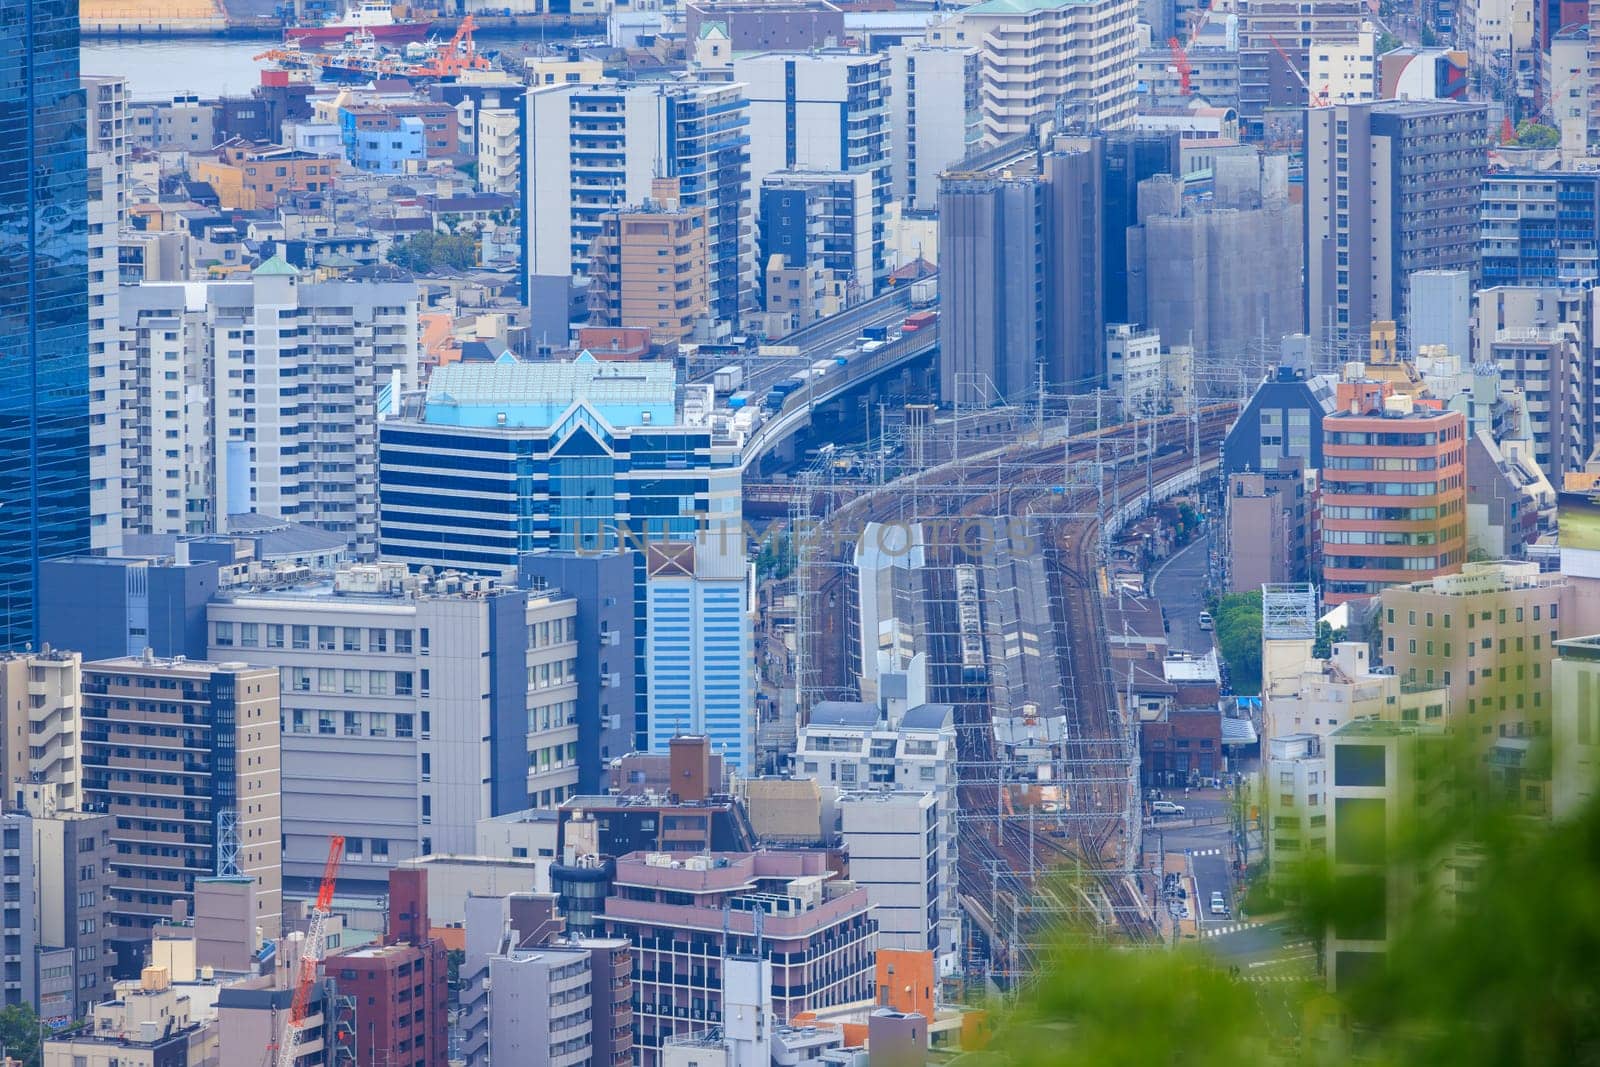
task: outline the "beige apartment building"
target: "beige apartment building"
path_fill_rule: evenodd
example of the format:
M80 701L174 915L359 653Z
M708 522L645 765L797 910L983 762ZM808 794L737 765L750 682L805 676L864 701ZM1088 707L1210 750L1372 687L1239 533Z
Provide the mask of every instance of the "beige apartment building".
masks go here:
M266 939L281 935L281 857L279 672L274 668L252 668L241 662L216 663L147 657L88 662L82 670L84 804L113 815L110 892L113 947L125 952L141 949L156 921L173 916L175 907L192 913L195 880L221 873L253 878L257 887L257 924Z
M0 706L3 710L3 738L0 742L0 761L4 775L4 806L8 811L22 808L19 794L23 785L48 783L54 786L54 806L62 811L81 808L79 692L81 659L78 653L46 649L40 652L0 654Z
M598 325L651 329L656 344L682 342L692 331L696 322L709 314L709 283L706 209L681 204L677 179L654 179L651 196L643 205L620 209L604 216L602 233L593 242L589 275L591 321Z
M1137 6L1130 0L986 0L928 28L928 43L942 47L975 47L979 50L982 140L992 145L1026 134L1033 128L1055 119L1058 101L1064 103L1069 121L1080 120L1090 129L1109 130L1129 125L1136 111Z
M1558 642L1558 659L1554 663L1552 750L1553 759L1552 814L1559 819L1575 815L1592 803L1600 789L1600 636L1591 635Z
M1467 563L1461 573L1385 589L1382 594L1383 661L1407 684L1439 685L1450 691L1451 729L1480 737L1511 740L1549 736L1552 719L1552 666L1557 656L1557 642L1567 634L1576 590L1562 574L1540 574L1537 563L1501 562Z

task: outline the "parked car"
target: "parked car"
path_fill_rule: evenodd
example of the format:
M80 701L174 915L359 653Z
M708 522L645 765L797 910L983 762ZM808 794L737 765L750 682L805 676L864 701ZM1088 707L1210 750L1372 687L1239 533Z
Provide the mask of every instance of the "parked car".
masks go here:
M1203 631L1210 631L1214 630L1214 623L1213 616L1207 611L1200 611L1198 618L1198 622L1199 628Z
M1151 809L1154 814L1161 815L1181 815L1185 813L1184 806L1171 801L1163 800L1152 802Z
M1228 907L1223 893L1219 891L1213 891L1210 896L1209 905L1209 910L1212 915L1217 916L1226 916L1228 913Z

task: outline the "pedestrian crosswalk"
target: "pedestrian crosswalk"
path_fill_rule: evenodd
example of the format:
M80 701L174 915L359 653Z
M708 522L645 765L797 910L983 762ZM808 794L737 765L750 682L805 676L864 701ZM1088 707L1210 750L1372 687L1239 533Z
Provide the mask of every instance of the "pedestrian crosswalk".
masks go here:
M1311 980L1310 976L1299 974L1287 974L1283 975L1255 975L1241 976L1243 981L1258 983L1272 983L1303 982Z
M1223 848L1211 848L1209 849L1192 850L1188 853L1193 857L1203 857L1223 854Z
M1258 927L1264 923L1256 921L1244 921L1202 930L1202 937L1209 938L1223 936Z

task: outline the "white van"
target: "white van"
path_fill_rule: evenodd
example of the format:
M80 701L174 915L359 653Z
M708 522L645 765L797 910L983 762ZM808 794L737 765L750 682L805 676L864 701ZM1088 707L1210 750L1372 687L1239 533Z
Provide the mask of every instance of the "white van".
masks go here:
M1207 611L1200 611L1198 618L1199 628L1203 631L1214 631L1214 621L1212 615Z

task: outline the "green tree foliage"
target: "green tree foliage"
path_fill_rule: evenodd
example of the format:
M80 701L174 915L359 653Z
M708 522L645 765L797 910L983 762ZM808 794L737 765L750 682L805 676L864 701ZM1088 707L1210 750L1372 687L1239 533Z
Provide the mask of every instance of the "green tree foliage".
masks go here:
M1348 640L1348 630L1342 627L1336 630L1328 622L1319 622L1312 653L1314 657L1321 659L1331 658L1333 645Z
M1213 613L1217 645L1220 655L1228 667L1230 679L1234 692L1242 694L1259 693L1261 678L1261 644L1262 604L1260 591L1231 594L1222 597Z
M1431 27L1426 24L1422 24L1419 28L1419 43L1424 47L1430 48L1439 46L1439 39L1437 34Z
M6 1054L21 1061L25 1067L39 1067L41 1060L40 1020L31 1007L24 1004L9 1006L0 1011L0 1046L3 1046Z
M445 270L466 270L476 266L478 259L478 242L475 234L442 234L430 231L423 231L393 245L386 255L390 262L419 274L433 273Z
M1558 147L1560 143L1560 133L1557 128L1543 124L1531 119L1525 119L1516 126L1516 144L1521 147L1534 148L1551 148Z
M790 576L796 563L797 553L791 535L786 531L774 537L769 535L762 543L756 560L758 580L769 578L783 580Z
M1381 965L1341 970L1340 989L1330 994L1322 977L1300 983L1250 984L1194 942L1173 950L1130 950L1107 946L1073 928L1060 929L1041 979L996 1021L992 1050L1006 1067L1106 1067L1181 1064L1185 1067L1251 1067L1286 1064L1332 1067L1351 1063L1374 1067L1538 1067L1600 1063L1600 893L1600 803L1553 827L1504 809L1485 813L1480 792L1470 802L1442 804L1429 818L1391 832L1387 852L1391 877L1375 884L1419 887L1410 893L1363 894L1323 873L1305 879L1309 892L1294 894L1300 926L1317 940L1330 924L1378 924L1387 932L1388 948ZM1447 896L1440 889L1461 869L1474 872Z
M1382 55L1402 46L1403 40L1386 31L1380 33L1375 46L1377 54Z

